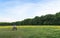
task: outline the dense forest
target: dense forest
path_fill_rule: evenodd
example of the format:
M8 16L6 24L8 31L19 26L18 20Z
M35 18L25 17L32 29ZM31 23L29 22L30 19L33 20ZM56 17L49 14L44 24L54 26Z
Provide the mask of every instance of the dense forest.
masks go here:
M7 25L14 25L12 24L21 25L60 25L60 12L59 12L55 14L49 14L41 16L37 16L31 19L32 18L25 19L21 21L11 22L13 23L4 22L0 22L0 25L4 25L2 26Z

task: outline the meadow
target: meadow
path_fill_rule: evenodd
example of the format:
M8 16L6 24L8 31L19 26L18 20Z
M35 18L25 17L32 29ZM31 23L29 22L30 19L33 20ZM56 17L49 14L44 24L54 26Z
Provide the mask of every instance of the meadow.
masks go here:
M16 31L17 30L13 31L12 30L12 26L0 26L0 38L60 38L60 26L17 26L18 30Z

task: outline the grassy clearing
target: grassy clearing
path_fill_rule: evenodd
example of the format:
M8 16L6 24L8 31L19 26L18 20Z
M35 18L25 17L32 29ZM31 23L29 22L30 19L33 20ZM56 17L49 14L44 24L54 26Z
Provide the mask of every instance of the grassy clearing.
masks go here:
M18 30L16 31L12 31L12 26L0 26L0 38L60 38L60 26L17 26Z

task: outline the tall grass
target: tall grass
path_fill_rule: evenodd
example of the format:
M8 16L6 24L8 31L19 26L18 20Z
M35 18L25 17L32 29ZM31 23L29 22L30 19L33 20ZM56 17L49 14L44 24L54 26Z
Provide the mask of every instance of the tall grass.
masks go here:
M0 26L0 38L60 38L60 26L17 26L18 30L16 31L12 31L12 26Z

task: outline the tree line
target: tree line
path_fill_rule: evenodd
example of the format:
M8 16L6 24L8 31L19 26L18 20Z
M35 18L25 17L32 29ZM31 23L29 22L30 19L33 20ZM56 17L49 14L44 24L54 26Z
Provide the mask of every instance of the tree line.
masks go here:
M21 25L60 25L60 12L59 12L55 14L49 14L41 16L37 16L31 19L32 18L25 19L21 21L18 21L10 23L5 22L3 23L0 22L0 25L14 25L12 24Z

